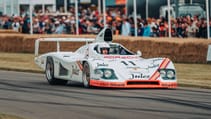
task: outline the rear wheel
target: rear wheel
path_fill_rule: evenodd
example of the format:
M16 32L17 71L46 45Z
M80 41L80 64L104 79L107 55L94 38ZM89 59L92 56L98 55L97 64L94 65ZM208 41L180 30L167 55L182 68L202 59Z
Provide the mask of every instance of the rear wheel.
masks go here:
M84 87L89 88L90 86L90 70L89 65L86 61L83 66L83 76L82 74L83 83Z
M47 79L49 84L54 85L65 85L67 82L67 80L63 80L55 78L54 75L54 65L52 57L47 57L46 66L45 72L46 78Z

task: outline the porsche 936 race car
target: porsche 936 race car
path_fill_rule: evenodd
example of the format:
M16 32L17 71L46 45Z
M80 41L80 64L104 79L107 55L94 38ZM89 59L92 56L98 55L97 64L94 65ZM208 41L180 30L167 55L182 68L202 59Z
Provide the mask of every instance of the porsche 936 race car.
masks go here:
M176 71L173 63L170 59L166 58L155 58L145 59L141 57L141 52L134 53L130 51L119 43L112 43L112 33L109 28L105 28L97 35L96 39L76 38L40 38L35 41L35 63L45 71L46 78L50 85L54 85L61 84L65 84L69 81L79 82L83 84L87 88L92 86L97 87L124 88L176 88L177 84ZM66 52L60 51L60 42L86 42L86 44L78 49L74 52ZM57 42L57 52L52 52L46 53L39 55L39 46L40 42Z

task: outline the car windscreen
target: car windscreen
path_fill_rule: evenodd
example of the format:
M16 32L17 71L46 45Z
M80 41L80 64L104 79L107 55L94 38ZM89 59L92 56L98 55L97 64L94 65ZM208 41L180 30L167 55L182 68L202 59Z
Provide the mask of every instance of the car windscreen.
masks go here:
M134 55L134 54L123 47L119 45L115 44L110 44L110 47L109 54L116 55Z
M109 46L110 46L108 55L133 55L135 54L131 52L125 48L118 44L109 44ZM97 44L94 48L94 49L97 53L101 54L101 52L97 50L99 49Z

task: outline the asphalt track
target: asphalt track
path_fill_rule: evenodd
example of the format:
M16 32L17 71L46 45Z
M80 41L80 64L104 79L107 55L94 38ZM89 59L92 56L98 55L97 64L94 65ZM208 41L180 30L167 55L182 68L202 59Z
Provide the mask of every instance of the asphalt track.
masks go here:
M144 119L166 119L164 118L172 119L211 119L211 89L185 88L179 88L175 90L165 89L101 89L97 88L87 89L83 88L80 84L71 84L64 86L49 86L43 74L39 74L7 71L0 71L0 113L15 114L13 115L21 116L27 119Z

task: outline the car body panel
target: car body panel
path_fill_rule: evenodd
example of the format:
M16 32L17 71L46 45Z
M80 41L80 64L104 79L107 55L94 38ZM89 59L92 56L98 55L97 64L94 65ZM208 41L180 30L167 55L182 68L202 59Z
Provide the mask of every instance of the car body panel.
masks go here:
M176 71L173 63L170 59L166 58L155 58L145 59L136 54L133 53L120 44L116 43L108 42L106 41L107 44L109 44L110 48L109 54L105 55L101 54L96 49L102 43L106 43L102 39L98 42L95 42L101 38L97 37L98 39L93 42L80 47L79 49L74 52L62 52L57 50L57 52L51 52L35 56L35 63L40 66L44 71L46 66L47 57L51 57L53 59L54 67L54 77L61 79L79 82L82 83L83 68L84 62L88 63L90 70L90 86L104 87L119 88L176 88L177 84ZM56 42L60 42L56 37L55 40ZM173 76L171 79L167 77ZM121 53L123 49L124 53ZM46 41L51 41L50 39ZM37 52L37 48L35 51ZM72 42L71 40L68 41Z

